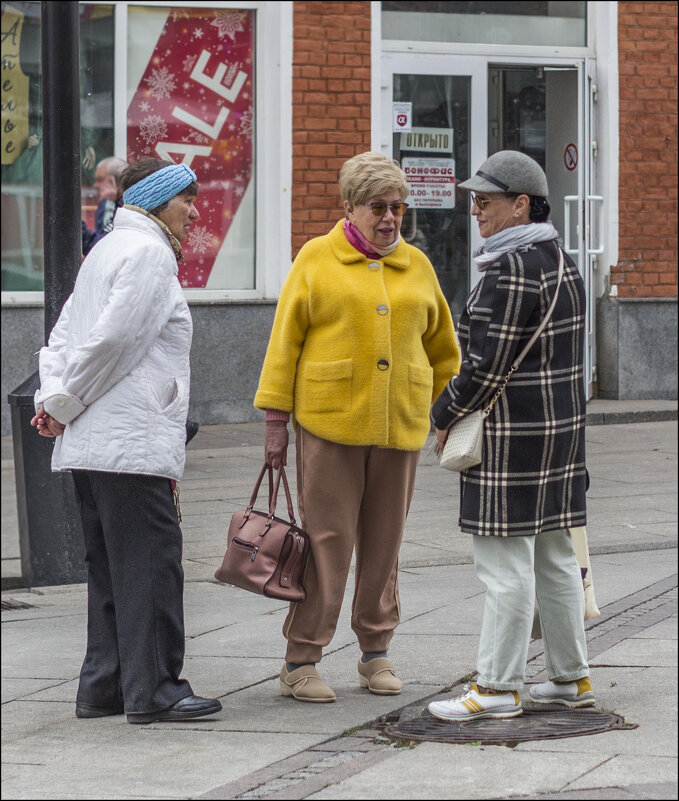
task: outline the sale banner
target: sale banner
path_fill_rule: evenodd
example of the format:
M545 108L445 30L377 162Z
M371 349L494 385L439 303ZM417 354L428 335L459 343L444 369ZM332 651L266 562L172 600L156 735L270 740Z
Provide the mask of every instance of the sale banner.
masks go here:
M218 255L253 176L254 90L254 12L234 9L220 10L192 8L171 10L128 108L128 162L147 154L189 165L196 173L201 189L197 205L201 217L191 225L187 241L183 243L184 264L179 267L179 277L183 287L205 287Z

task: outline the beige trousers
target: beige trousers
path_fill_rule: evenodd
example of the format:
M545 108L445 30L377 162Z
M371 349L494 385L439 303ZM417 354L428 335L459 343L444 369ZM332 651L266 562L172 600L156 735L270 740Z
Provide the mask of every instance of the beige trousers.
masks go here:
M386 651L400 618L397 572L399 551L407 515L413 492L419 452L379 448L375 446L346 446L321 439L299 427L297 433L297 470L298 504L302 524L310 536L311 551L303 581L308 594L305 602L292 604L282 630L288 641L286 661L299 664L315 663L321 660L322 650L333 638L341 606L354 548L356 552L355 583L351 622L362 652Z

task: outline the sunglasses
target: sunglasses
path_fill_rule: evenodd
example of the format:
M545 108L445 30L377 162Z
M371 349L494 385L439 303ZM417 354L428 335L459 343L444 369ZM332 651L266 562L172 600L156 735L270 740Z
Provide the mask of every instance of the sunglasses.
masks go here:
M519 196L513 193L498 194L495 198L487 198L483 199L478 197L475 192L470 192L471 206L476 205L482 212L488 204L498 197L509 199L513 199Z
M358 204L360 205L370 207L374 216L381 218L386 214L387 208L389 208L395 217L402 217L409 206L409 204L404 202L399 202L388 204L382 201L375 201L370 203Z

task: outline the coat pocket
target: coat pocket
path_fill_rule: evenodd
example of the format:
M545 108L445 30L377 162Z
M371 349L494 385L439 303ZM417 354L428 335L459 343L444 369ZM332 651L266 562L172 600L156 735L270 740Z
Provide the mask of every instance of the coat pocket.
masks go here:
M171 389L162 400L161 405L161 413L167 418L174 419L177 414L183 414L183 408L186 400L187 392L184 383L173 379Z
M411 413L416 417L424 415L428 417L430 408L432 402L433 380L433 368L429 367L424 367L409 363L408 368L409 389Z
M347 411L351 408L352 394L353 364L351 358L329 362L308 362L303 366L299 380L299 393L297 401L300 412L328 412Z

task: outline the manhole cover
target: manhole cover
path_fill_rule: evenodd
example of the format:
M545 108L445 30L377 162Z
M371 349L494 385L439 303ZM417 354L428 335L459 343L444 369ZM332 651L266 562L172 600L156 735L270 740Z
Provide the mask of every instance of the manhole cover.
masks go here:
M525 709L522 716L505 719L486 719L463 721L442 721L426 712L420 717L403 721L390 726L384 726L383 734L393 740L428 741L451 743L474 743L512 746L520 742L591 735L614 729L637 729L637 724L626 724L619 715L597 711L555 710L534 711Z

